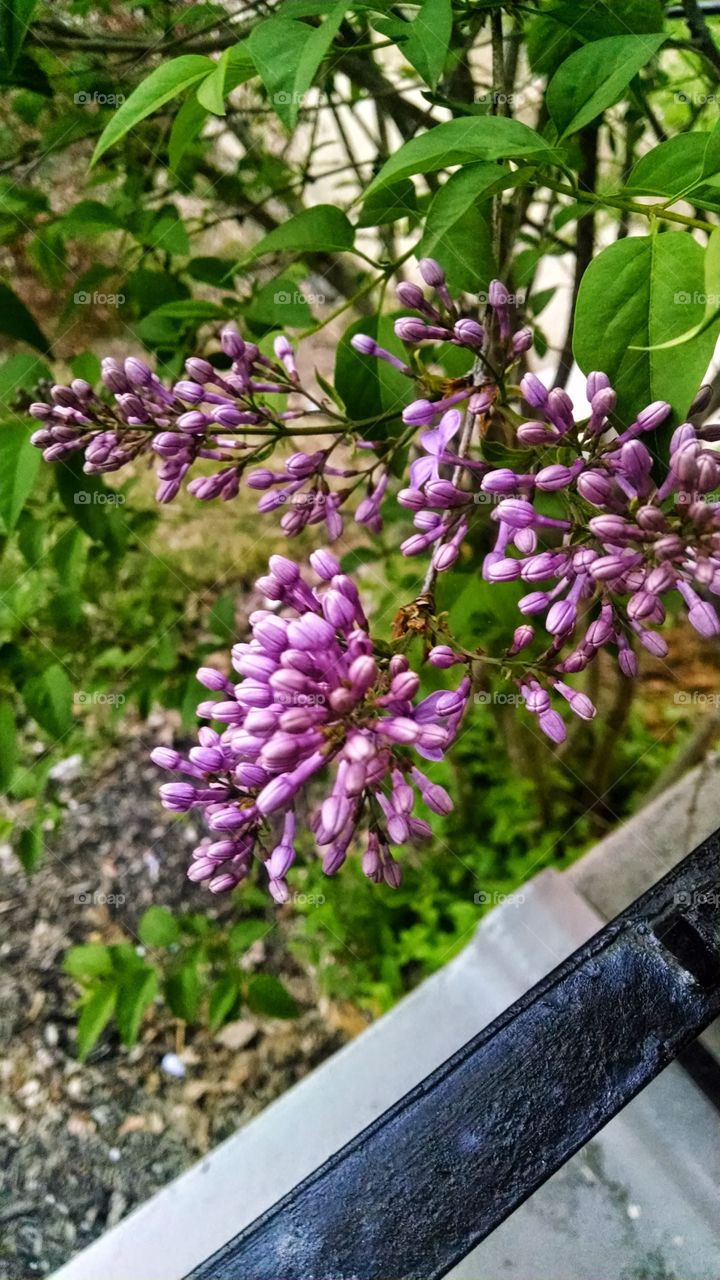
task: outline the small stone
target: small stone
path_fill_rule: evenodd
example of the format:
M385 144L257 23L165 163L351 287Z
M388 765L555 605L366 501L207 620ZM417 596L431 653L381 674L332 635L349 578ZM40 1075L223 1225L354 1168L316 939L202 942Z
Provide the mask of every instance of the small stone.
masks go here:
M227 1023L214 1037L215 1041L226 1048L235 1051L245 1048L255 1039L258 1033L258 1026L253 1022L245 1018Z
M166 1053L163 1057L160 1064L161 1070L167 1075L173 1078L182 1079L186 1073L186 1067L184 1062L174 1053Z

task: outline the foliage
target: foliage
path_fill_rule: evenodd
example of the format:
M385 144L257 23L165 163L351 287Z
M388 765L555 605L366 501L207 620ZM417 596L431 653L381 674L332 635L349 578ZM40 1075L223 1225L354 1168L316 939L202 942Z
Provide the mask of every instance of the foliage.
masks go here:
M205 1025L215 1032L246 1009L252 1014L274 1018L294 1018L299 1009L281 982L269 973L247 973L240 965L245 952L268 931L265 920L248 917L225 929L198 913L173 914L166 907L152 906L144 914L138 923L139 948L131 943L89 943L72 947L65 955L64 970L80 987L77 1045L80 1058L85 1059L113 1018L122 1043L130 1048L137 1041L144 1016L151 1005L162 1002L168 1013L189 1026Z
M198 553L191 563L157 533L142 471L119 487L67 460L39 470L23 410L68 373L99 388L101 344L148 352L160 374L175 380L191 350L217 357L212 329L234 319L266 355L280 333L339 332L332 385L323 371L320 384L342 414L367 424L368 437L390 440L394 481L407 462L396 369L370 369L349 344L362 331L400 357L386 287L414 255L441 259L452 290L483 295L498 274L524 303L535 324L533 361L548 381L564 387L573 367L607 372L617 392L617 423L655 399L667 400L673 412L657 436L659 454L690 409L720 333L720 125L717 108L720 24L687 3L684 18L669 18L659 0L599 8L588 0L543 0L524 6L492 0L426 0L391 7L366 1L292 0L232 12L213 3L8 0L0 18L0 253L0 332L6 357L0 368L0 781L16 821L15 848L30 871L58 814L50 771L60 756L88 743L89 712L117 720L132 706L145 716L154 702L181 710L187 728L194 723L194 668L236 639L233 594L255 576L254 529L242 546L248 571L218 572ZM322 919L363 957L357 988L383 1005L400 991L413 967L434 968L477 919L477 882L510 887L528 874L536 855L549 860L567 812L581 820L563 854L591 835L587 786L552 764L551 805L504 712L476 716L451 766L459 807L441 836L463 861L432 855L395 895L360 895L351 878L322 907L301 917L303 943L322 966L334 955ZM385 623L416 594L417 576L394 552L408 528L396 512L383 534L355 541L344 562L376 596L377 618ZM117 1009L122 981L136 994L123 998L120 1029L129 1034L142 1004L154 1000L153 965L122 948L107 954L82 1012L85 1045ZM451 589L439 586L439 609L490 647L516 606L514 586L487 588L465 559ZM615 776L604 728L586 727L576 774ZM626 707L614 743L617 764L645 750L640 720L625 741ZM457 348L447 344L431 367L414 371L427 380L458 377ZM491 429L486 456L509 467L507 421ZM573 263L570 306L556 286L556 259ZM478 852L468 831L480 825L487 839ZM476 557L488 550L480 536L469 548ZM181 934L180 952L201 945Z

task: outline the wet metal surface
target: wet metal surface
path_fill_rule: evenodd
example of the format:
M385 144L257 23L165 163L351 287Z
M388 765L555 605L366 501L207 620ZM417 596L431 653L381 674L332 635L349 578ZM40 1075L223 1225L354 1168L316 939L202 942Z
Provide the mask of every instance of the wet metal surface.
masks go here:
M417 1280L442 1276L556 1171L720 1013L720 843L716 835L320 1168L192 1273L192 1280L385 1280L389 1276Z

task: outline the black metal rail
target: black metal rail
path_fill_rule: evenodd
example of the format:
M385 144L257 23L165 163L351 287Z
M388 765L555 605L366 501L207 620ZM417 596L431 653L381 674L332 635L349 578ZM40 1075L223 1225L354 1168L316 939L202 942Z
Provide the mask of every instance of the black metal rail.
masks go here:
M720 833L715 835L381 1117L191 1274L194 1280L432 1280L443 1275L509 1215L684 1049L720 1012Z

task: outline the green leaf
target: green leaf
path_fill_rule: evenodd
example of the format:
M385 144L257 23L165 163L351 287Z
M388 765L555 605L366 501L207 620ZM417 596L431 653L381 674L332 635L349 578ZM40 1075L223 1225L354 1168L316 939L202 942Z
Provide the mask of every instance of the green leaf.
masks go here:
M72 726L73 687L65 669L60 663L54 663L45 669L42 673L27 680L22 687L22 695L29 713L38 724L55 739L62 739Z
M402 359L406 358L406 351L394 332L393 317L384 315L363 318L350 325L337 345L334 381L334 386L344 405L350 418L360 421L369 421L362 434L371 439L381 438L387 431L386 423L374 421L387 413L400 414L411 396L411 385L405 375L384 361L361 355L350 345L354 334L362 333L372 337L380 345Z
M152 906L144 912L138 924L138 935L143 944L150 947L166 947L179 942L181 934L180 926L168 908L161 906Z
M311 29L303 22L277 17L273 17L256 24L249 37L248 45L257 69L275 113L288 130L292 129L297 116L300 104L294 100L295 74Z
M246 264L270 252L339 252L353 249L354 230L346 215L335 206L322 204L303 210L274 229L253 247L242 261Z
M402 54L418 72L421 77L431 88L435 88L442 74L447 57L453 21L451 0L425 0L412 24L408 24L409 32L401 47Z
M253 29L248 40L248 46L258 72L277 115L288 130L294 128L302 102L338 30L347 6L345 0L339 0L322 24L314 27L298 20L275 16L258 23Z
M8 533L14 529L27 499L32 490L38 471L40 451L31 444L27 427L17 423L0 425L0 523L3 532Z
M574 354L584 373L595 369L607 372L618 394L618 414L621 422L629 424L640 409L654 399L665 399L672 405L677 420L685 416L713 354L715 332L708 331L672 351L642 350L675 338L703 320L705 312L705 255L703 249L685 232L668 232L646 237L630 237L611 245L596 257L584 274L578 297L574 331Z
M28 309L8 285L0 282L0 332L16 340L24 342L45 354L50 351L50 344Z
M113 984L102 984L97 987L83 1004L77 1027L77 1046L80 1059L84 1060L99 1038L112 1016L117 996L117 987Z
M63 504L81 528L93 542L103 544L111 554L117 555L125 549L129 535L129 527L121 514L122 503L118 501L118 495L104 484L98 476L83 473L81 459L75 456L68 459L54 469L55 482Z
M653 57L668 37L665 33L655 33L613 36L593 41L572 53L558 69L547 87L546 96L547 109L561 139L582 129L606 109L616 103L639 70Z
M16 828L13 839L13 848L26 874L31 875L40 863L44 850L44 843L42 827L40 819L36 818L32 825L28 827Z
M99 943L88 943L71 947L65 954L63 961L63 971L80 982L94 978L108 976L113 972L112 957L110 947Z
M226 315L225 309L210 301L203 299L188 299L165 303L148 314L147 320L153 317L164 317L182 320L191 320L202 322L223 319Z
M110 209L99 201L87 200L80 202L71 208L61 219L61 225L68 236L90 236L111 231L126 230L126 223Z
M46 364L35 355L24 353L11 357L0 364L0 403L11 408L20 392L32 393L39 381L52 380L51 371ZM27 428L27 419L23 413L23 425Z
M290 105L289 117L292 128L296 122L299 110L304 98L312 84L319 68L339 30L347 7L347 0L338 0L322 24L318 27L310 28L310 33L301 52L295 75L293 89L293 101Z
M431 173L456 165L469 164L477 160L524 159L553 164L561 157L533 129L517 120L501 117L484 116L454 120L438 125L405 143L384 165L366 191L366 198L389 184L414 175Z
M0 46L4 54L5 73L12 71L19 57L32 16L38 0L4 0L0 9Z
M117 110L99 138L91 162L91 167L113 146L136 125L171 99L198 82L215 69L215 64L206 56L187 54L162 64L149 74Z
M206 111L219 116L226 115L225 101L227 96L232 90L252 77L256 74L255 64L246 42L240 43L223 51L212 73L201 82L196 91L197 101Z
M197 99L194 95L190 95L182 104L173 121L168 142L168 162L170 171L173 175L177 174L181 161L188 149L197 138L208 117L208 112Z
M357 225L359 227L375 227L389 224L417 212L417 200L414 186L409 179L403 179L395 183L391 184L369 196L363 203Z
M158 989L157 975L153 969L146 966L126 974L120 984L117 994L115 1014L120 1035L124 1044L129 1047L136 1043L142 1019L148 1007L152 1004Z
M8 697L1 697L0 702L0 789L5 792L10 785L17 762L17 732L14 707Z
M210 992L208 1010L210 1030L216 1031L223 1025L232 1011L240 994L240 990L237 979L230 975L224 975L215 982Z
M629 31L636 33L662 31L664 24L664 7L660 0L624 0L620 6L598 5L596 0L550 0L530 21L527 27L527 54L534 74L550 77L557 68L578 46L613 35L624 35Z
M268 974L257 974L249 979L247 995L247 1002L252 1012L263 1016L287 1019L296 1017L299 1012L297 1003L277 978Z
M681 192L690 190L703 180L704 163L708 144L708 134L694 132L679 135L657 145L640 158L631 171L626 186L627 192L671 196L676 196Z
M166 978L164 989L165 998L172 1013L177 1017L189 1023L196 1021L198 1013L201 992L199 975L195 966L191 964L185 964Z
M419 255L435 258L443 264L451 289L476 292L486 289L496 270L493 253L488 198L492 193L513 182L513 176L508 170L498 170L498 165L482 163L468 166L453 174L434 196L429 207Z
M252 944L265 936L268 932L268 925L266 921L255 919L245 919L237 922L232 928L228 936L228 941L233 952L237 953L247 951Z

